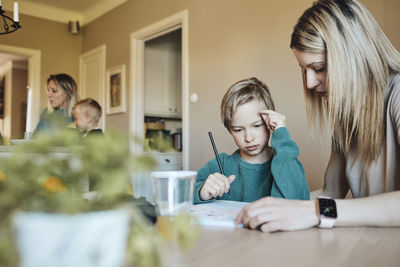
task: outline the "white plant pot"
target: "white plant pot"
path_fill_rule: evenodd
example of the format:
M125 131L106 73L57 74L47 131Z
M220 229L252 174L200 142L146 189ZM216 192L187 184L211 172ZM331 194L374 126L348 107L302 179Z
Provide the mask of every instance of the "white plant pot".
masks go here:
M76 266L83 267L114 267L124 266L125 251L129 228L129 215L122 211L103 211L69 215L65 215L45 213L25 212L20 212L15 215L13 221L16 232L16 238L18 249L20 256L20 267L45 267L49 266L66 267Z

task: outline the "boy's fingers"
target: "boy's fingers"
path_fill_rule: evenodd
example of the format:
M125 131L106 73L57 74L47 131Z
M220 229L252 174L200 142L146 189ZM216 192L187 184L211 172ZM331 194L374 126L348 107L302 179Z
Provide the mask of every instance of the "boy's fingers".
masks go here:
M208 194L212 197L214 197L216 193L216 190L212 187L208 185L209 186L207 186L204 188Z
M218 192L216 194L221 196L226 190L227 177L221 174L217 174L213 180L213 182Z
M214 191L215 189L214 194L215 196L220 195L223 190L224 186L224 183L221 181L217 179L215 179L215 181L214 179L210 185L213 187Z
M268 115L264 114L260 113L262 114L260 114L262 118L264 121L265 123L268 118Z
M223 187L221 188L223 192L224 193L225 193L229 190L230 184L229 178L227 177L226 177L222 180L221 180L223 183Z
M259 112L262 114L268 114L277 113L275 111L271 110L263 110Z
M212 181L219 187L223 187L224 185L224 180L226 180L226 178L222 179L219 177L218 177L214 180Z
M224 186L223 190L225 194L226 193L228 192L230 188L230 184L231 184L233 180L231 178L232 175L228 177L224 177L223 182L224 182Z
M221 196L225 193L226 189L226 179L227 181L226 177L224 180L219 180L218 183L218 195Z
M264 110L266 111L261 111L260 114L266 125L267 129L271 132L273 132L276 126L276 118L274 116L275 112L268 110ZM266 113L268 114L263 114Z
M231 175L228 177L219 173L215 173L207 179L209 180L207 181L206 182L207 188L205 189L211 188L208 190L213 197L218 196L222 196L223 194L228 192L230 188L230 184L234 181L236 177L235 175Z

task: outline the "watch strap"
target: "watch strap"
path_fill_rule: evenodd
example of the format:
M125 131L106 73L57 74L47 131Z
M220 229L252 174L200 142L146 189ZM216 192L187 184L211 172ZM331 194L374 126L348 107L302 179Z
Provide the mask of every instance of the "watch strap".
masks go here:
M318 227L321 228L333 228L334 225L336 220L331 218L326 218L320 217L320 219Z

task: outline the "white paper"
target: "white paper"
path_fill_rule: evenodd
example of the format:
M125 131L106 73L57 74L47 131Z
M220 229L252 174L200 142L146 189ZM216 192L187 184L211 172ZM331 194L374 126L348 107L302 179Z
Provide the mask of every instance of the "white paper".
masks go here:
M234 220L236 216L242 208L250 203L244 202L221 200L216 200L209 203L193 205L188 212L197 216L199 221L201 225L220 226L233 227L237 226L242 227L241 225L235 225Z

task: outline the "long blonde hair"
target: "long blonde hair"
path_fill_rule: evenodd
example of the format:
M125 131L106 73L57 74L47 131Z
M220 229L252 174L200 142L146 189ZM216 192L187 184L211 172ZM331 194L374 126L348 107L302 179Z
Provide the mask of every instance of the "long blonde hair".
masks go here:
M311 125L318 123L321 131L328 125L336 147L347 155L353 143L357 145L357 156L361 156L369 164L378 157L382 147L385 129L384 116L384 93L389 83L389 74L400 71L400 54L391 44L367 9L356 0L320 0L307 9L299 19L292 34L290 47L300 51L324 54L326 58L328 97L328 101L323 101L304 86L308 119ZM302 74L304 83L306 77Z

